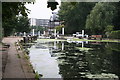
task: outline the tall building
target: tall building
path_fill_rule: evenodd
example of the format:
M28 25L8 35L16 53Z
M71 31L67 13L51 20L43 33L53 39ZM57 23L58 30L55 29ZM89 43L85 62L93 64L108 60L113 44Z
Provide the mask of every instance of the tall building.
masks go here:
M48 29L48 31L52 31L52 29L55 29L53 28L60 25L60 22L58 18L58 13L56 12L52 12L52 14L50 18L51 19L42 19L30 18L30 25L33 26L39 26L44 27Z
M30 18L30 22L29 20L30 23L30 26L36 26L36 18Z
M49 25L49 19L36 19L36 26L48 27Z
M47 19L42 19L30 18L30 25L33 26L37 26L48 27L49 25L49 21L51 20Z

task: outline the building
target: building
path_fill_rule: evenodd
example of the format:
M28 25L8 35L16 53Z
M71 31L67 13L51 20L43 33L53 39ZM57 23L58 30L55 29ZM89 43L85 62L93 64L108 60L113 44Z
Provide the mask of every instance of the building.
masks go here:
M42 19L30 18L30 25L33 26L40 26L46 28L48 33L51 34L52 32L52 30L53 32L55 27L60 25L60 21L59 21L57 12L52 12L52 14L50 18L51 19Z
M42 19L30 18L30 25L33 26L37 26L48 27L49 25L49 19Z
M30 23L30 26L36 26L36 18L30 18L30 22L29 20Z

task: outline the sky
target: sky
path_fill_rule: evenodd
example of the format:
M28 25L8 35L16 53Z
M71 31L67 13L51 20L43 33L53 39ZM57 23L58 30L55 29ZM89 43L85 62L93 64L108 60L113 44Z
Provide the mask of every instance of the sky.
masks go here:
M56 12L60 9L59 8L60 5L57 6L57 9L53 11L49 8L47 8L47 0L35 0L37 1L33 4L26 4L26 7L30 10L31 10L29 15L28 13L28 17L31 18L44 19L50 19L50 17L52 14L52 12ZM60 0L56 0L59 4L60 4Z

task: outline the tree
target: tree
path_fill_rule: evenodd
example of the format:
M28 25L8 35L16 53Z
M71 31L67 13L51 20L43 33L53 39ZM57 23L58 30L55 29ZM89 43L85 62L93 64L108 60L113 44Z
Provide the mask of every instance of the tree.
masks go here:
M51 10L55 10L57 8L58 2L57 2L54 0L48 0L47 3L48 4L47 7L48 9L50 6Z
M16 21L13 19L17 18L18 15L21 15L27 17L27 15L29 12L29 11L25 6L26 3L33 3L33 5L35 0L32 1L34 2L2 2L2 25L4 29L4 36L7 36L11 34L16 26L17 25L11 24L14 22L12 21ZM50 9L52 10L56 9L56 7L58 4L58 2L54 2L50 3L53 5L47 6L52 8ZM49 5L49 3L47 4Z
M27 17L27 13L29 13L29 11L25 6L26 2L2 2L2 25L4 29L4 35L6 36L10 35L15 27L15 24L13 22L18 19L16 19L17 17L17 16L21 14L23 16Z
M101 2L97 3L93 9L90 13L90 15L88 15L86 22L86 29L90 30L89 31L89 33L94 34L104 34L105 33L105 29L108 25L112 25L113 15L114 17L115 11L115 7L110 3L99 3Z
M109 25L105 28L105 32L107 33L105 33L107 37L107 39L110 35L111 31L113 31L114 26Z
M66 33L73 33L77 31L82 31L80 30L85 29L85 24L87 16L90 12L95 3L88 3L84 2L78 3L77 2L73 4L71 1L71 3L69 2L65 2L67 3L62 3L60 8L59 15L61 21L64 21L65 29Z
M114 26L113 30L114 29L115 30L120 30L120 14L119 16L120 12L120 2L116 2L112 3L115 8L116 13L115 14L113 19L112 22Z
M29 32L30 30L30 26L29 19L27 17L22 16L18 17L18 20L16 21L15 30L17 32Z
M55 29L60 32L61 32L63 27L65 26L63 25L58 25L60 26L56 26Z

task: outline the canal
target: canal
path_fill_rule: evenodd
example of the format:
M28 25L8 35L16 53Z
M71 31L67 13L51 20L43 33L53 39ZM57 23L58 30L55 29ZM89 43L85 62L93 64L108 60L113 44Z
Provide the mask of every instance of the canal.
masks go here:
M97 42L79 41L50 41L38 40L37 43L30 48L30 52L29 57L30 55L30 61L33 66L33 67L38 73L43 75L42 78L75 78L89 80L120 80L117 78L120 78L120 43L106 42Z

